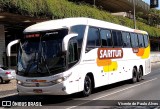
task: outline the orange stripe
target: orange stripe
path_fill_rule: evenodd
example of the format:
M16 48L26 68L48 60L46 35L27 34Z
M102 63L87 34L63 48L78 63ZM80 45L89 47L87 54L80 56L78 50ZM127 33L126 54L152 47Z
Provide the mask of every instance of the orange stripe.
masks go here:
M106 66L110 65L112 61L110 60L112 59L101 59L101 60L97 58L97 65L100 66Z

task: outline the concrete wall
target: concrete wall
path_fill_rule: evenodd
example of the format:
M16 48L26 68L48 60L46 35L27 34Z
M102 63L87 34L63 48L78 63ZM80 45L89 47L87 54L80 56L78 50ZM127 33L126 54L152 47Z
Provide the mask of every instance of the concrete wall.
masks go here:
M151 52L151 63L155 63L160 62L160 52Z
M5 45L5 36L4 29L4 25L1 25L0 23L0 65L3 65L3 61L4 53L6 51L5 48L6 50Z

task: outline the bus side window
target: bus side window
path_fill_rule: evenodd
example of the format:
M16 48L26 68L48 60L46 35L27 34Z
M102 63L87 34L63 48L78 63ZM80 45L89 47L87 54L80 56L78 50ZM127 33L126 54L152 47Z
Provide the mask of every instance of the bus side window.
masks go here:
M139 46L138 45L138 41L137 34L133 33L131 33L131 40L132 48L138 48Z
M111 34L110 30L104 29L103 28L100 32L100 34L102 46L106 47L107 46L112 46L112 43Z
M110 30L106 30L107 40L107 46L112 46L112 43L111 32Z
M122 32L122 36L123 44L124 47L129 48L131 47L131 43L130 34L127 32Z
M149 43L148 39L148 35L143 35L144 42L144 46L147 47Z
M102 46L107 46L107 34L105 30L101 30L100 32L101 42Z
M94 27L90 27L88 31L87 43L86 48L88 52L88 48L90 50L96 48L96 46L100 46L99 32L99 29Z
M70 33L77 33L78 35L76 38L76 39L78 43L78 55L79 53L78 60L80 58L82 46L83 39L86 27L85 25L75 25L70 28Z
M142 34L138 34L138 37L139 47L142 48L144 47L143 35Z
M122 47L123 43L122 42L122 36L121 31L117 31L113 30L112 33L112 35L114 47Z

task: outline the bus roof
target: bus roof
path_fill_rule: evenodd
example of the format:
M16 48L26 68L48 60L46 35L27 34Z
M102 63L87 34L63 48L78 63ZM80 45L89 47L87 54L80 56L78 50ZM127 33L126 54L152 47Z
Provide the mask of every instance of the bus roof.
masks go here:
M90 18L80 17L77 17L73 18L66 18L62 19L54 20L47 21L35 24L30 26L24 30L24 33L36 32L43 31L53 30L55 29L68 28L75 25L88 25L98 27L112 29L126 31L130 32L134 32L143 34L147 34L147 32L140 30L131 29L131 28L124 26L108 22L94 19Z
M57 29L64 28L68 28L74 25L86 25L87 23L87 22L86 18L65 18L63 19L51 20L35 24L30 26L24 30L24 34L26 32L33 32L44 31Z

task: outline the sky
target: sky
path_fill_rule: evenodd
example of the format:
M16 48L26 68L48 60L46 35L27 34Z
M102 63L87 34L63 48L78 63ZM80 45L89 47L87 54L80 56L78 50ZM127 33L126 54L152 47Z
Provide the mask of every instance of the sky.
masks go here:
M150 0L142 0L145 2L149 4L150 4ZM156 9L159 9L160 11L160 0L159 1L159 7Z

